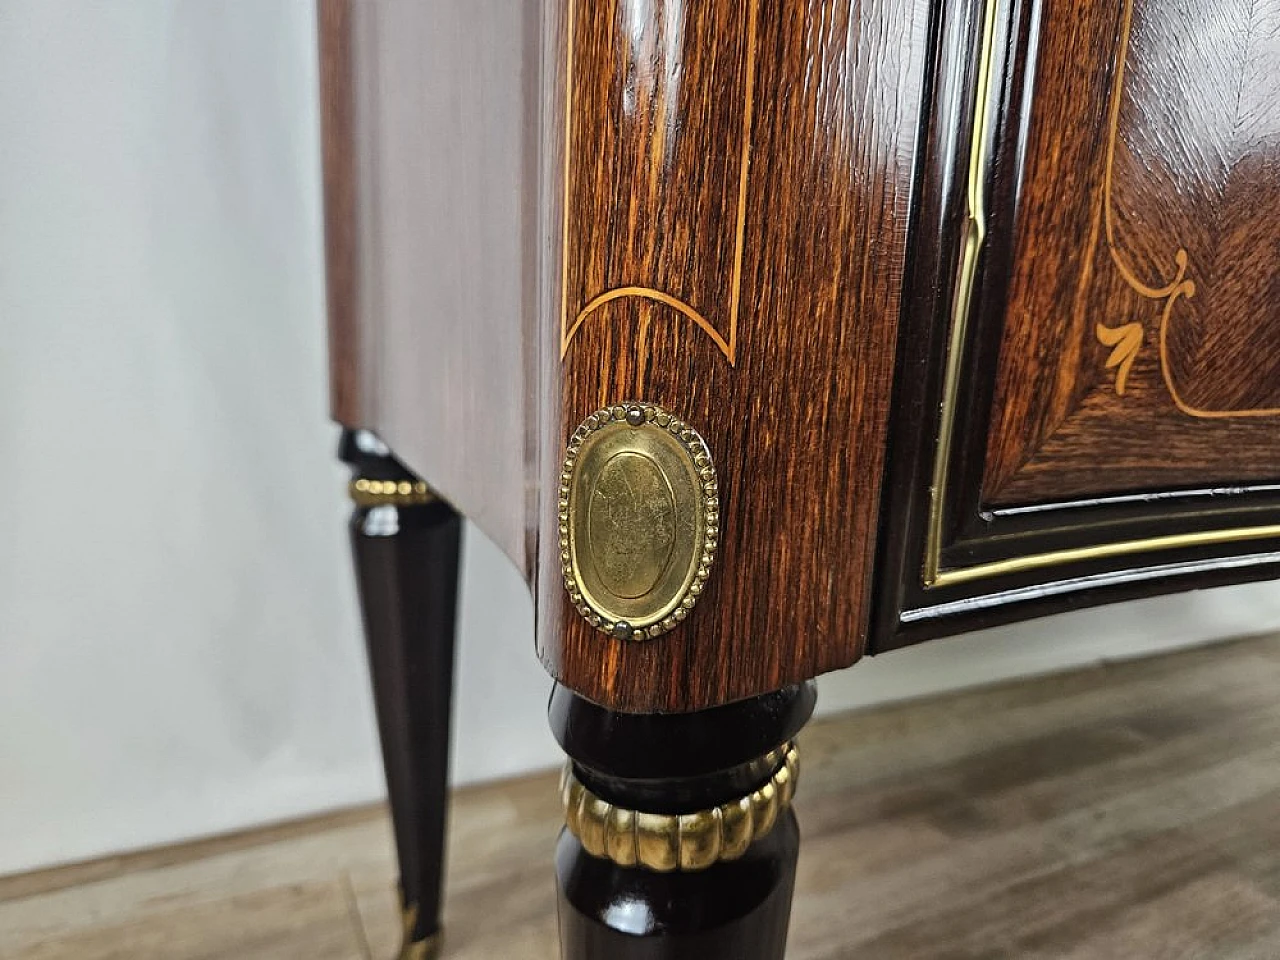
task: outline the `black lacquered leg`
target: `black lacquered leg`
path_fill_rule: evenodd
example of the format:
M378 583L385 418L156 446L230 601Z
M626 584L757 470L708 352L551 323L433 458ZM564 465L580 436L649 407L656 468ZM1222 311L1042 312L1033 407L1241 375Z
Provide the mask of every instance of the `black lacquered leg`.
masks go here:
M437 498L368 431L350 430L343 433L339 456L353 467L351 493L356 505L350 524L355 565L398 856L405 937L400 960L422 960L435 954L439 943L447 806L449 739L461 525L459 514Z
M815 697L812 683L747 701L691 715L630 715L610 712L557 687L550 711L553 730L572 761L564 777L566 824L558 845L556 865L562 958L577 960L783 960L799 844L799 831L791 805L799 762L793 739L812 713Z

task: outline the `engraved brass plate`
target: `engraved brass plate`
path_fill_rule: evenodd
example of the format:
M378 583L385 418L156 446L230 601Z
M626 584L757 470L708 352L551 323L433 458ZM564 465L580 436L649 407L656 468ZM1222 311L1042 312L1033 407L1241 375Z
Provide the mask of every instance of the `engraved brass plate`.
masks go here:
M718 540L719 508L716 476L707 445L695 430L652 403L627 403L601 410L587 418L570 439L562 471L559 504L560 551L565 585L574 608L594 627L618 639L642 640L657 637L679 625L693 608L710 572Z

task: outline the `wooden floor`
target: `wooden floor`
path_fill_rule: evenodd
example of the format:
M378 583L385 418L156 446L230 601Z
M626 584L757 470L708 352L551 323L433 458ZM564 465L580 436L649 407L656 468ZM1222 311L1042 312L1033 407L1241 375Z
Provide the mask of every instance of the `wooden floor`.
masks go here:
M1236 643L844 716L812 724L802 741L804 769L797 806L805 839L788 956L792 960L827 958L1280 958L1280 637ZM193 845L0 880L0 956L8 960L391 958L398 942L388 824L381 810L366 810ZM553 774L458 792L454 807L445 958L555 958L556 954L551 850L559 819Z

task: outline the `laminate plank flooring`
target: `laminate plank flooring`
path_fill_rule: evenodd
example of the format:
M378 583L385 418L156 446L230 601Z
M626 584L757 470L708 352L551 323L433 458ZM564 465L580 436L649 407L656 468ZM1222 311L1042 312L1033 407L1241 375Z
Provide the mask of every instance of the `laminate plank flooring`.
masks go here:
M1280 637L1257 638L841 715L812 723L802 737L803 773L797 808L804 837L788 956L791 960L1016 958L1086 960L1117 958L1280 958ZM367 808L201 842L0 879L0 956L8 960L384 960L395 955L399 935L389 823L382 808ZM444 959L552 960L557 956L551 859L559 818L554 772L455 792L451 827Z

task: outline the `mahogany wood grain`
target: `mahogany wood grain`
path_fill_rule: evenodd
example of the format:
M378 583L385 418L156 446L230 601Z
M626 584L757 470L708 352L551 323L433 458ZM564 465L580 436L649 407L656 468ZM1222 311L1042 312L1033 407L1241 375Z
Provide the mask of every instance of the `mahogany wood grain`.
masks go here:
M540 19L538 5L516 0L318 0L332 413L341 424L375 430L416 474L499 545L526 578L532 575L536 366L534 349L537 99Z
M865 651L1077 605L1280 573L1280 280L1280 228L1270 212L1280 192L1280 0L1124 0L1111 6L1058 0L809 0L778 6L759 0L468 0L319 0L334 417L375 427L419 474L498 542L536 588L539 654L557 681L616 711L689 711L756 695L850 663ZM671 634L642 644L604 638L570 608L559 577L556 491L567 437L595 409L629 399L659 403L705 436L717 465L722 522L717 562L695 612ZM975 261L949 450L936 457L962 253L973 223L966 208L984 23L995 23L988 154L976 176L987 192L986 235ZM950 581L924 575L934 489L942 490L936 565ZM1170 532L1208 538L1145 548Z
M335 421L353 428L363 422L357 385L360 362L356 307L356 185L352 72L352 12L349 0L317 0L323 194L327 312L328 319L330 414Z
M544 269L543 362L547 372L542 453L543 502L538 615L540 655L558 680L596 702L624 711L689 711L762 693L853 662L864 646L901 286L927 24L926 4L871 0L851 5L810 2L773 6L758 0L703 0L699 2L586 3L562 0L551 25L549 104L558 129L546 140L549 254ZM709 585L687 622L661 639L639 643L606 638L578 617L560 584L554 495L566 440L579 423L599 407L632 398L659 403L703 434L715 459L721 489L722 542ZM611 298L576 322L592 301L618 288L647 288L678 300L686 310L642 294Z
M1038 62L1016 225L1017 241L1002 342L984 482L984 499L1003 505L1095 495L1280 479L1280 221L1273 214L1280 187L1280 1L1198 0L1175 8L1148 0L1085 6L1066 0L1042 2Z

